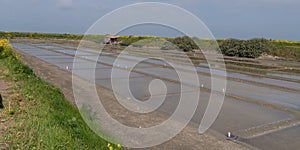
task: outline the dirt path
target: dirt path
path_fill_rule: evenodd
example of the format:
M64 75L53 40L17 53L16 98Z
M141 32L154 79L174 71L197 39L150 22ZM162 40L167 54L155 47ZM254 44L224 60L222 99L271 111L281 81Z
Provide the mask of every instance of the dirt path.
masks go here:
M155 147L148 149L196 149L194 150L203 149L250 149L247 146L232 142L225 139L225 136L220 135L216 134L215 136L212 132L207 132L201 135L197 132L197 128L194 128L191 124L181 132L181 133L171 140L165 143ZM22 52L16 50L20 55L21 60L26 64L30 66L38 76L47 81L62 89L63 92L69 101L74 104L74 99L72 91L72 79L70 73L36 58L28 55ZM147 126L147 124L155 118L155 121L159 121L164 120L166 116L162 114L155 113L147 117L141 121L135 122L137 116L133 114L127 115L122 118L122 115L117 115L113 117L119 118L121 123L135 124L139 124L142 126ZM102 103L109 103L109 105L105 105L108 107L108 110L113 110L115 114L124 114L124 110L120 109L114 105L112 96L112 92L106 89L99 87L97 87L98 92L104 93L101 98L105 101Z

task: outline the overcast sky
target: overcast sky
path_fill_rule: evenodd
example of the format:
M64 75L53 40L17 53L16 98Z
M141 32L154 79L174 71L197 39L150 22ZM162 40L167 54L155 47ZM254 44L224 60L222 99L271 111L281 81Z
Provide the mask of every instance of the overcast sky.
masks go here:
M274 39L284 39L300 41L300 33L299 29L300 25L300 0L165 0L155 2L163 2L177 5L193 13L203 21L217 38L242 38L244 39L256 37L262 37ZM102 16L122 6L139 2L147 2L143 0L0 0L0 31L44 32L57 33L85 33L90 26ZM155 34L161 36L160 34L170 36L167 34L162 34L170 31L160 27L156 28L146 27L145 33L140 28L128 30L128 34ZM179 19L179 16L173 16Z

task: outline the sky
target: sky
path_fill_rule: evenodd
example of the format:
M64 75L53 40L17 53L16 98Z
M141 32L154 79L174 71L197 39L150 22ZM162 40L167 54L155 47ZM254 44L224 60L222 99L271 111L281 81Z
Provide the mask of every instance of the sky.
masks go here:
M262 37L270 39L293 40L300 41L300 34L299 30L300 24L300 0L164 0L155 2L162 2L176 5L189 11L201 19L216 38L234 38L247 39L257 37ZM0 0L0 31L35 32L58 33L85 33L93 23L106 14L120 7L130 4L150 1L146 0ZM129 29L122 33L127 34L167 36L177 36L176 31L171 31L162 27L143 26ZM180 16L172 16L176 19L180 19Z

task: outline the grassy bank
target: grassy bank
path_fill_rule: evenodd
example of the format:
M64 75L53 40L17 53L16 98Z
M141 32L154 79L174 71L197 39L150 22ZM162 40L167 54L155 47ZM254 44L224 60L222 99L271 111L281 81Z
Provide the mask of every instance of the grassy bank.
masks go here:
M299 62L300 60L300 42L291 41L283 40L274 40L272 41L271 42L273 51L270 51L269 54L271 55L278 56L284 58L288 60L294 60Z
M3 100L5 109L0 109L1 115L1 119L11 120L11 122L6 130L2 141L8 145L8 149L88 149L110 149L114 148L119 149L116 145L107 146L108 142L100 138L100 137L90 130L81 117L79 111L66 100L60 89L59 89L37 77L29 67L24 65L19 61L18 56L14 53L6 40L0 40L0 75L3 80L14 83L14 87L10 88L11 97Z

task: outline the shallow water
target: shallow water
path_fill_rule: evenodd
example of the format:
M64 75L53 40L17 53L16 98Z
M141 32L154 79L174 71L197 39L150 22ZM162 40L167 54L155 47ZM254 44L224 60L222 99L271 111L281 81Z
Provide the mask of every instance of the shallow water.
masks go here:
M108 56L95 56L91 50L85 51L79 51L80 56L76 57L85 59L76 59L74 62L74 57L67 55L68 54L74 55L76 50L69 50L61 48L50 51L33 47L27 44L13 43L13 46L29 54L61 68L67 71L72 72L76 75L106 88L112 89L111 79L113 78L121 89L130 89L132 95L140 101L144 101L148 99L150 95L149 86L150 82L157 78L164 78L169 80L162 80L167 89L166 93L157 86L152 87L159 90L152 96L158 98L166 95L164 103L157 109L171 114L175 110L179 100L181 91L188 96L185 101L193 100L195 90L199 90L200 87L194 87L189 85L196 85L190 73L193 67L182 65L172 64L183 70L183 78L186 84L181 86L178 82L178 76L175 71L169 68L169 64L157 59L149 59L144 62L139 64L133 68L133 72L130 71L129 86L125 77L129 70L125 67L131 65L134 61L143 59L135 56L124 56L121 60L119 64L115 64L117 73L112 78L111 71L115 58ZM283 112L271 109L258 105L245 102L226 96L220 114L212 126L212 129L223 134L229 131L236 132L260 125L266 124L293 117L290 114ZM289 92L271 88L268 86L260 86L253 84L244 83L231 80L227 80L227 93L239 96L269 103L286 107L286 108L300 110L300 92ZM300 89L298 83L268 78L260 78L238 73L227 72L228 77L258 82L296 89ZM200 94L199 105L192 119L193 123L200 123L203 116L211 94L202 90ZM198 74L200 85L203 84L203 88L211 88L211 81L210 76ZM208 68L202 67L196 67L196 71L207 73L211 72ZM222 75L222 71L217 70L213 70L213 74ZM293 134L298 135L298 127ZM263 141L267 138L261 138L256 141ZM122 91L116 91L118 93L123 95ZM183 113L181 117L185 117ZM291 135L289 130L288 134Z
M300 110L300 93L283 91L262 86L228 80L227 83L227 93L239 96L282 106L293 109ZM74 55L76 51L74 50L58 49L48 50L36 48L27 44L13 43L13 46L29 54L62 68L74 69L72 63L74 61L73 57L64 54ZM101 69L96 69L96 79L107 79L111 77L111 66L114 64L115 58L110 56L103 56L99 57L92 54L90 49L89 51L78 51L79 57L89 60L85 63L77 62L85 65L75 65L77 70L75 73L80 76L87 76L87 79L91 80L91 73L93 73L93 69L85 69L85 67L90 68L95 66L96 59L99 63L103 63ZM148 59L138 65L143 67L138 67L134 68L134 72L131 72L132 77L139 77L147 75L148 76L145 80L151 76L153 77L167 79L172 81L179 82L178 76L174 70L167 68L170 64L158 59ZM228 72L227 75L229 77L268 84L300 90L300 84L298 83L268 78L260 78L238 73L234 73ZM143 59L135 56L128 56L124 55L119 64L115 64L119 73L116 78L124 77L124 73L129 71L129 67L134 61L131 60L139 61ZM206 88L211 88L211 80L209 76L198 74L200 85ZM200 67L196 67L197 71L205 73L212 73L218 75L222 75L224 72L216 69L209 70L208 68ZM191 74L187 71L183 71L183 77L185 80L185 84L196 86L195 81L191 80ZM175 65L179 68L187 70L192 70L191 67L183 65L177 65L173 63L170 65ZM51 45L46 47L52 48ZM214 89L219 91L222 89ZM55 55L62 55L60 56L53 56ZM162 66L160 68L156 65ZM85 61L81 59L79 61Z

